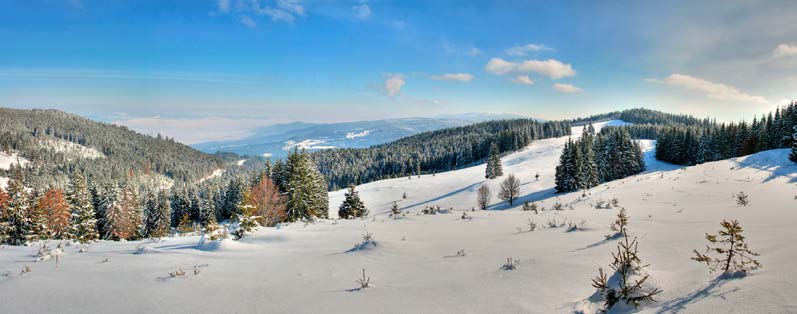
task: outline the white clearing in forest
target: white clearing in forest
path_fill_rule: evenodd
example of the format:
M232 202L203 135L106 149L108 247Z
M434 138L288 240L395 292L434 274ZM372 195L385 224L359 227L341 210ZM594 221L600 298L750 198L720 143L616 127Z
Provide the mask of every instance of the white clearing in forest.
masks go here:
M103 153L92 147L85 146L65 140L57 138L48 138L40 141L41 145L57 152L64 153L69 160L84 158L89 159L102 158L106 157Z
M596 291L590 284L599 267L608 269L617 240L605 240L618 209L594 209L591 204L616 198L629 213L629 235L639 238L639 254L653 283L664 290L657 302L637 309L645 313L789 313L797 309L793 296L797 294L797 246L793 245L797 215L797 165L787 159L788 149L765 151L749 156L684 168L655 162L646 173L599 185L582 198L580 192L552 195L554 169L564 138L535 141L531 147L503 158L505 176L514 172L521 180L523 197L549 209L538 214L505 206L496 200L497 190L493 187L492 210L471 212L477 193L470 188L485 182L483 165L448 173L374 182L360 187L360 195L376 217L354 220L322 220L309 224L295 223L276 228L263 228L237 242L199 243L200 237L168 238L161 241L100 242L89 245L84 254L76 244L65 248L57 268L54 259L35 263L37 246L4 246L0 257L0 285L5 313L102 313L111 308L122 313L158 312L173 313L551 313L595 312L597 304L588 300ZM705 249L705 232L715 233L723 219L739 219L751 250L760 253L762 268L743 278L716 280L718 274L709 274L704 264L691 261L692 249ZM548 220L585 222L577 233L546 227ZM388 218L384 210L395 200L412 210L401 219ZM456 208L453 214L417 215L425 203ZM351 250L368 232L379 245L367 250ZM740 208L731 194L743 191L749 195L750 206ZM529 219L539 224L536 231L519 233L516 228L526 228ZM334 212L343 193L332 192ZM370 287L360 290L364 270ZM565 210L551 211L554 202L561 202ZM501 268L511 256L514 269ZM491 188L501 179L486 181ZM180 269L185 276L169 276ZM408 200L401 200L401 192L407 192ZM32 271L20 275L24 266ZM541 181L533 181L538 171Z
M23 157L19 157L17 153L9 153L0 151L0 169L5 170L9 170L12 164L18 164L23 166L29 163L29 161Z

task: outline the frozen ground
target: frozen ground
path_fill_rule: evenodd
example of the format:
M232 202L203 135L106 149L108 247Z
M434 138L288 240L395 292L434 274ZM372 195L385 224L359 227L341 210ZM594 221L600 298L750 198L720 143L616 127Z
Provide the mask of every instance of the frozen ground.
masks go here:
M188 313L565 313L596 308L586 300L596 291L589 283L599 267L608 267L616 241L603 240L618 209L593 209L591 203L616 197L630 215L630 234L640 238L640 255L655 283L664 290L656 304L638 310L644 312L797 313L797 266L797 248L793 244L797 222L797 165L787 160L788 150L766 151L750 156L684 168L653 162L646 173L594 187L584 199L580 193L552 195L553 171L563 139L536 141L529 149L504 157L505 173L515 173L521 179L523 197L550 209L555 202L565 203L566 211L525 212L494 202L493 210L470 212L476 197L474 188L483 182L483 166L442 174L375 182L361 187L361 196L376 218L334 222L329 220L264 229L242 240L198 245L199 237L169 238L162 241L102 242L92 244L81 254L76 246L67 247L56 268L54 259L35 263L36 247L4 247L0 252L0 293L3 297L3 313L132 313L153 312ZM763 268L742 279L716 280L703 265L690 260L691 250L705 248L704 233L715 232L721 219L740 219L751 249L760 253ZM586 221L582 231L572 232L542 226L549 220ZM398 203L410 212L405 218L393 219L384 214L391 202L400 200L403 191L409 198ZM455 213L427 216L416 214L426 203L455 208ZM366 231L374 235L376 244L363 250L350 251ZM749 207L737 206L731 194L742 190L751 196ZM363 267L372 280L370 289L356 290ZM517 233L531 219L541 225L537 231ZM508 256L518 261L516 270L499 269ZM335 212L342 194L333 191L331 211ZM183 269L187 275L171 278L168 273ZM460 219L464 209L472 219ZM534 173L540 172L540 181L534 181ZM26 265L32 271L19 274ZM487 182L497 187L498 179Z

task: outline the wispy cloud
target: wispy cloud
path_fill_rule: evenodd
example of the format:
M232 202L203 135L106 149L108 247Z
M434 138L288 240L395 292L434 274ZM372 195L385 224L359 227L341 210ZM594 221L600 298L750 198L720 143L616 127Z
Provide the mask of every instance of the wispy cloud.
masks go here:
M240 22L246 26L252 28L257 26L256 22L252 16L268 16L272 21L281 22L293 23L297 16L305 16L305 11L304 7L299 0L275 0L272 5L261 4L261 0L218 0L216 5L218 12L223 14L234 13L241 14Z
M529 44L523 45L513 47L506 50L505 53L510 56L514 56L519 57L528 55L536 52L547 51L555 51L555 49L541 44L533 44Z
M405 85L406 81L403 74L389 74L384 84L384 90L387 95L393 97L399 95L403 86Z
M785 43L777 46L774 50L772 54L774 58L794 57L797 56L797 44L785 44Z
M518 84L527 85L533 85L534 83L534 81L530 79L531 78L527 75L518 75L511 79L511 81Z
M352 10L354 11L356 17L360 19L365 19L369 18L372 14L371 8L370 7L367 3L363 2L360 2L362 3L352 6Z
M466 73L449 73L445 74L439 75L434 75L430 76L431 79L438 80L453 81L466 82L470 82L474 77L473 75Z
M528 60L520 62L512 62L499 58L492 58L485 67L485 70L496 75L503 75L511 72L526 73L532 72L549 77L551 79L559 79L573 76L577 73L570 64L566 64L554 59L543 60Z
M241 23L250 28L255 28L257 25L255 21L250 17L247 15L242 15L240 18Z
M763 96L754 96L743 92L734 87L719 83L712 82L707 80L687 75L675 73L663 79L656 79L650 78L645 80L648 82L662 84L683 88L689 90L703 93L708 98L724 101L746 102L750 102L762 104L768 104L768 102Z
M560 92L567 93L578 93L583 92L583 89L582 89L570 84L561 83L557 83L553 85L554 89Z
M450 55L457 55L474 57L482 54L482 51L478 48L474 46L469 44L465 45L458 45L443 39L442 44L443 50Z

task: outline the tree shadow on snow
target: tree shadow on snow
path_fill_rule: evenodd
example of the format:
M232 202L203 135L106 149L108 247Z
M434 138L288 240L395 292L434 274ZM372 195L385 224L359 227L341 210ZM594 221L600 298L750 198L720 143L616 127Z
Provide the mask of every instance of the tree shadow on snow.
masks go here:
M751 168L770 173L768 174L770 175L761 182L764 183L780 177L785 177L789 179L789 183L793 183L797 182L797 164L788 161L787 157L782 154L776 154L778 158L782 157L785 161L772 159L774 154L765 152L755 155L751 155L741 161L737 161L737 167L733 167L736 169L741 168ZM785 165L783 164L787 161L789 164Z
M724 299L726 295L738 291L738 287L730 290L722 291L714 291L721 288L728 281L736 279L740 279L746 276L746 274L741 272L730 274L723 274L714 279L705 287L695 291L685 296L664 303L660 309L655 312L658 313L677 313L681 311L686 310L688 305L710 297L718 297Z
M615 233L615 234L595 243L587 245L587 246L573 250L572 252L576 252L585 250L600 246L608 243L618 239L622 238L622 233Z
M484 180L479 182L471 184L462 188L449 192L427 200L408 205L400 208L402 210L435 202L443 199L460 193L466 191L473 191L484 182L487 180Z

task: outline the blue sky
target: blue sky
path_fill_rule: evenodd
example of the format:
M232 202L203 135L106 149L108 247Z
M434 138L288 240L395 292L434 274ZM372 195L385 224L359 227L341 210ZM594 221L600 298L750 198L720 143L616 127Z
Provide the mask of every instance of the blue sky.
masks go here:
M24 108L57 108L106 121L113 121L146 131L158 130L188 142L239 136L259 125L289 121L328 122L469 112L514 113L549 119L566 118L640 106L735 121L765 112L795 97L797 54L797 1L664 1L657 3L642 1L364 1L239 0L153 1L28 0L0 2L0 106Z

